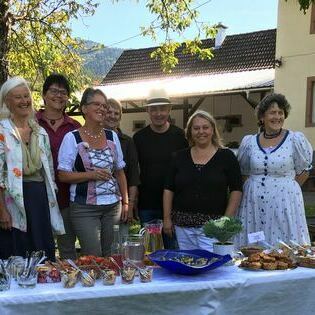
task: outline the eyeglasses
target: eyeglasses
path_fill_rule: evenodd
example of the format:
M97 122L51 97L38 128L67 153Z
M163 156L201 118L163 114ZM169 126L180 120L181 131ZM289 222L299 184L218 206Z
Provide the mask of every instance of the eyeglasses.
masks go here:
M95 102L91 101L93 102L86 103L86 105L92 105L99 108L107 109L108 107L109 106L105 103Z
M50 88L48 89L52 95L57 96L59 94L64 97L68 96L68 91L64 89Z

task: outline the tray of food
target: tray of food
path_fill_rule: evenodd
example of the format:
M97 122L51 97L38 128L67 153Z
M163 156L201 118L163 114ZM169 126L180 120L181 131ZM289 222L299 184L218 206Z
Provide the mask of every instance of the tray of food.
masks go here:
M196 274L209 271L217 268L223 265L232 259L230 255L226 255L222 256L205 250L197 249L192 250L159 250L148 255L151 261L163 268L167 269L169 271L180 274L189 275Z
M250 256L250 255L263 252L265 248L261 246L256 245L252 245L250 246L244 246L239 249L242 254L246 257Z
M250 255L249 257L244 259L240 264L239 267L245 270L256 271L264 271L281 270L289 270L297 267L296 262L286 253L273 251L268 253L263 252Z
M297 256L297 262L299 266L309 268L315 268L315 256Z

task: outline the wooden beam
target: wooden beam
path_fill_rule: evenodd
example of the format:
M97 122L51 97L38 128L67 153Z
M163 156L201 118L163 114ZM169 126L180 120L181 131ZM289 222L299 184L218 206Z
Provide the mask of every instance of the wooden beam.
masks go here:
M128 103L126 104L132 106L134 108L139 108L139 104L138 106L135 102L131 101L125 102Z
M249 93L243 92L238 94L241 96L254 110L258 104L258 102L254 101L249 99Z
M190 116L197 110L198 110L198 109L202 103L203 103L207 96L202 96L204 97L200 97L199 99L193 106L189 113L189 117Z
M183 125L184 129L186 127L189 116L189 105L191 108L191 105L190 105L187 97L185 98L184 99L183 106L184 104L183 113Z

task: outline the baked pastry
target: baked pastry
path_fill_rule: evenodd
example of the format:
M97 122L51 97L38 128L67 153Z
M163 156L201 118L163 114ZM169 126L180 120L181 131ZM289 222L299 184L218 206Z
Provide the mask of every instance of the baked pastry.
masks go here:
M262 263L258 262L249 262L248 265L247 269L248 268L257 270L255 269L261 269L262 265Z
M277 263L275 262L264 262L266 263L262 263L262 268L266 270L276 270L277 268Z
M279 270L283 270L288 269L289 266L288 263L282 262L283 261L278 261L277 264L277 269Z
M264 255L262 258L263 262L269 263L270 262L275 262L276 260L276 258L274 257L272 257L268 255Z
M261 254L253 254L249 256L248 259L249 262L259 262L261 258L260 255Z

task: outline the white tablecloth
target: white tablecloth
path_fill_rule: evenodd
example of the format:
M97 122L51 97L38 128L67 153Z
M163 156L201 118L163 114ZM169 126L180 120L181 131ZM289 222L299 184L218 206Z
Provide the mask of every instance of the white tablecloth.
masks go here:
M193 276L184 276L172 274L160 269L154 270L154 282L143 284L137 278L133 284L121 284L119 277L115 286L103 286L99 280L94 288L86 288L78 284L73 289L63 289L61 283L53 284L39 284L33 289L27 289L19 288L14 281L9 291L0 292L0 315L20 314L25 315L47 315L70 314L75 315L118 314L190 314L197 315L201 314L254 315L282 315L298 314L302 315L315 314L315 270L303 268L285 271L246 271L231 265L231 267L222 267L204 274Z

